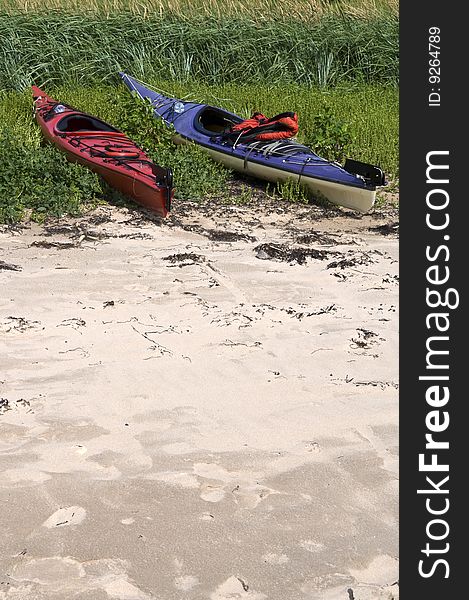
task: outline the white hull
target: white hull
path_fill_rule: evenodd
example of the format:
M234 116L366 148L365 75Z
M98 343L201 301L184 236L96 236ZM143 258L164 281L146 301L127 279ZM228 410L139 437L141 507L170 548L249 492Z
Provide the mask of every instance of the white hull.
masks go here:
M337 205L365 213L373 207L376 195L376 191L346 185L303 175L299 175L249 161L211 149L202 146L214 160L223 164L228 168L261 179L274 182L279 182L288 180L299 181L306 186L314 194L320 197L324 197L330 202ZM185 139L175 135L174 143L187 143Z

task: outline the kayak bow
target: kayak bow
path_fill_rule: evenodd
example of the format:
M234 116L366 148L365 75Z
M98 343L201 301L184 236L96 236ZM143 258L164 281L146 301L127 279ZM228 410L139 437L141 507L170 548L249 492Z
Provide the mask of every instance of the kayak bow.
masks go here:
M54 100L37 87L32 87L35 117L45 138L66 154L68 160L82 164L100 175L112 187L118 190L138 203L164 217L168 214L173 196L172 175L171 170L163 168L153 163L139 147L123 133L101 120Z

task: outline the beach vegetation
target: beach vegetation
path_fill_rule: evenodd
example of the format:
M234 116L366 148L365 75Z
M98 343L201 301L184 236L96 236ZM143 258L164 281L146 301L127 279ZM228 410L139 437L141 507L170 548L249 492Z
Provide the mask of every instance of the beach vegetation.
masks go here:
M296 85L286 87L269 84L243 85L227 84L215 86L200 82L195 84L154 81L154 85L178 97L188 98L221 106L243 116L249 116L257 109L270 116L289 109L298 111L300 128L297 141L306 143L319 154L326 151L331 159L340 160L342 155L380 165L385 171L390 182L398 178L398 91L391 87L365 86L329 90L327 94L318 90ZM226 195L226 183L231 175L227 169L211 160L202 149L193 144L176 145L172 142L173 132L152 116L150 108L129 94L127 89L116 81L116 85L72 86L65 85L47 90L53 97L103 119L124 132L147 152L153 160L162 166L172 168L175 176L176 198L195 200ZM0 217L3 221L10 220L23 213L24 207L36 205L12 183L17 175L28 169L30 178L42 177L40 169L30 169L31 154L44 155L48 162L55 153L61 165L57 170L57 175L67 168L65 159L59 151L45 143L40 129L32 117L32 96L29 89L22 92L11 91L0 93L0 119L3 129L8 129L9 147L13 136L22 151L14 152L2 159L0 170L4 183L1 192L3 209ZM100 191L86 183L73 188L74 196L58 184L54 193L57 199L58 189L63 191L63 213L76 211L100 199L110 199L104 187ZM305 200L287 186L276 191L283 200ZM58 214L60 201L42 204L45 211L34 210L37 215ZM89 171L84 167L75 165L71 171L76 179L89 182ZM102 186L102 182L93 175L93 185ZM242 193L243 202L248 200L248 194ZM55 169L52 162L46 169Z
M97 176L87 169L67 161L63 153L58 152L51 146L36 149L19 138L11 129L3 128L0 133L0 222L12 223L21 219L27 209L32 220L41 222L48 216L77 215L87 206L96 206L102 192Z
M111 83L118 71L125 71L139 78L182 82L199 81L214 85L225 83L269 83L298 84L325 89L342 84L360 84L398 85L399 18L391 13L365 19L344 15L328 14L313 22L290 18L283 20L270 18L259 22L245 15L204 16L195 11L189 16L156 13L136 14L128 11L104 13L63 10L44 10L10 13L0 10L0 89L22 90L34 83L48 87Z
M197 200L215 198L227 201L228 182L239 177L210 159L201 148L192 144L174 145L172 131L151 115L151 108L135 100L121 83L117 73L123 70L170 96L220 106L247 119L255 110L270 116L286 111L297 111L299 122L298 140L325 158L341 162L347 157L381 166L391 183L398 181L398 43L399 16L397 0L254 0L248 3L237 0L49 0L46 9L43 0L0 0L0 122L2 141L0 169L0 221L13 221L28 211L37 221L49 215L72 214L103 200L119 200L98 177L84 167L68 163L62 153L46 143L32 116L31 84L39 85L54 98L98 117L121 130L142 147L155 162L174 171L177 199ZM302 187L289 182L275 187L276 198L287 201L306 201ZM251 185L244 183L236 202L249 203L253 197ZM240 180L231 188L240 190Z

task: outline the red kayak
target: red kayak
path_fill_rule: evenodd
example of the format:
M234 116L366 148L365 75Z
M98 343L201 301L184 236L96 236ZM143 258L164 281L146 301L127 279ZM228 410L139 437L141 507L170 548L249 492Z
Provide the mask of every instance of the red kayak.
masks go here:
M100 175L109 185L135 200L138 203L164 217L169 213L174 192L172 185L172 172L153 163L139 147L123 133L97 118L55 101L34 85L32 88L36 119L46 139L51 142L59 149L65 152L70 161L82 164Z

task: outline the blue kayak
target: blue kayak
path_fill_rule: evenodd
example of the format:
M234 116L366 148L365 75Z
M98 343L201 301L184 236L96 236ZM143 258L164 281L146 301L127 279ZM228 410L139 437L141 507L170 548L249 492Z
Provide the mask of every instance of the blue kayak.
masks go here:
M119 74L125 85L142 99L148 99L152 104L155 116L175 128L177 143L195 142L206 150L213 159L238 172L251 176L274 182L285 181L289 179L299 182L308 188L315 197L327 199L329 202L361 212L367 212L373 207L377 188L386 184L384 175L379 167L348 159L343 166L318 156L309 148L292 139L269 141L237 142L223 135L230 127L243 121L241 117L226 110L205 104L184 101L166 96L148 87L133 77L121 72Z

